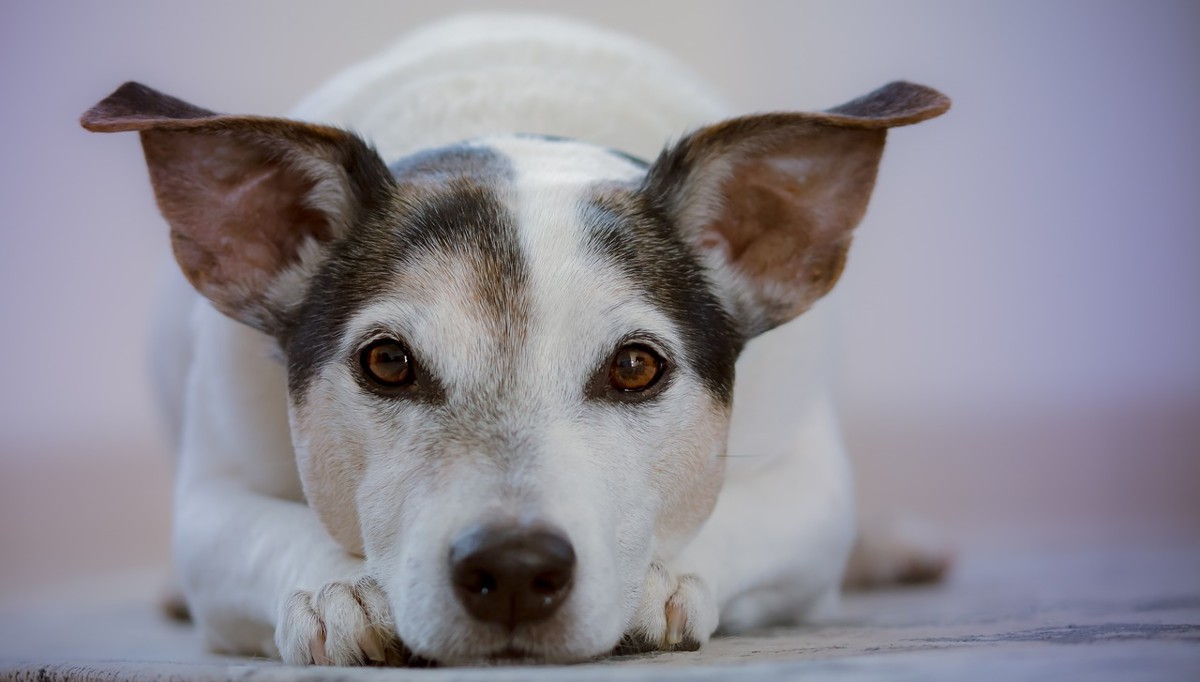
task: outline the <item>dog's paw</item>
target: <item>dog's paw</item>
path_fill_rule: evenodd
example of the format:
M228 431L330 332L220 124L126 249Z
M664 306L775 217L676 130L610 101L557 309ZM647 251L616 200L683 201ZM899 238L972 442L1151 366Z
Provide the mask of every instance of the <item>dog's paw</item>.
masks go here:
M647 573L638 610L633 623L616 649L617 654L643 653L653 651L695 651L708 640L717 627L719 614L715 600L705 582L695 574L676 575L660 563L654 562Z
M364 577L354 582L330 582L314 593L304 590L295 591L284 604L275 635L276 645L283 661L291 665L403 665L407 657L405 649L396 637L394 622L386 596L375 580Z

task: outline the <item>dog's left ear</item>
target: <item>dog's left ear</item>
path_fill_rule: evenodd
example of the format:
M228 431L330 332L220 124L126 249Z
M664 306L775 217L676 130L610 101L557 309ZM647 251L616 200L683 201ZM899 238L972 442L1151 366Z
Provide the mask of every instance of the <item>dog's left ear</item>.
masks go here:
M274 118L220 115L135 83L127 83L82 115L81 125L94 132L139 131L159 209L171 226L171 240L176 259L189 281L223 313L269 334L280 334L290 312L302 300L307 284L329 245L343 237L362 212L383 199L391 180L385 164L363 140L348 132L334 128Z
M833 287L842 272L853 229L865 212L883 150L887 128L916 123L940 115L950 107L949 99L931 88L897 81L865 96L825 112L768 114L739 118L696 131L663 153L649 170L645 187L716 274L727 302L749 338L800 315Z

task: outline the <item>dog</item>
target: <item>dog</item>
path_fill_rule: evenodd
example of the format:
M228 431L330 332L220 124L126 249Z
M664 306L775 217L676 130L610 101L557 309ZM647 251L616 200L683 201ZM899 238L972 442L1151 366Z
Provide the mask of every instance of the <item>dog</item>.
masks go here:
M576 663L618 651L695 650L713 634L814 617L835 605L857 531L851 475L822 368L827 345L825 311L811 308L837 282L876 178L887 129L931 119L949 108L949 99L931 88L898 81L827 112L734 116L701 79L657 49L607 31L553 18L486 15L452 19L417 32L378 57L346 72L302 102L292 120L218 114L130 82L82 115L83 126L97 132L137 131L182 277L167 287L156 344L158 385L178 437L173 553L190 612L209 645L219 651L277 656L290 665ZM858 573L884 578L903 549L872 557Z

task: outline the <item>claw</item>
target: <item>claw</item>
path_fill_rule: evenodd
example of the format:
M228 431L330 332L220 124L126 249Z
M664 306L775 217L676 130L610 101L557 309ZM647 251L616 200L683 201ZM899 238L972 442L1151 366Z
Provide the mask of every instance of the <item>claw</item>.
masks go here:
M324 632L320 632L311 638L308 645L310 657L315 665L321 665L325 666L333 664L326 654L325 643L326 643Z
M383 663L387 661L384 649L373 632L368 631L359 638L359 645L362 650L370 661L376 663Z
M687 616L683 606L673 599L667 602L666 611L666 627L665 642L668 647L672 647L682 642L684 633L687 625Z

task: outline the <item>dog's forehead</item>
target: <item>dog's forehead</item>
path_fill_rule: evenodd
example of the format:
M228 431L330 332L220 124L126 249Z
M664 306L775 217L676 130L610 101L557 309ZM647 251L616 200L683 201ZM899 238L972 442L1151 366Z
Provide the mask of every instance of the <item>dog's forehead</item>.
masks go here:
M287 348L292 393L305 390L312 374L335 359L348 357L365 336L378 329L402 335L451 382L477 382L482 368L500 376L515 369L502 365L530 361L563 365L592 363L630 332L650 332L691 356L715 355L716 364L729 367L704 378L716 394L728 395L737 343L694 260L668 227L649 212L638 187L646 165L618 152L576 141L530 136L504 136L423 152L392 165L397 185L394 204L356 229L332 256L313 286Z
M501 191L516 183L527 185L583 186L606 180L615 181L632 181L643 177L648 166L646 162L621 151L566 138L545 135L516 134L485 137L453 145L421 151L392 163L390 169L399 184L429 187L466 179L484 184Z
M505 158L514 172L514 181L527 187L549 186L582 188L604 181L635 181L644 176L648 166L645 162L621 151L566 138L540 135L523 134L490 137L478 140L477 144L492 150Z
M345 333L348 345L381 327L405 338L424 362L441 377L448 393L478 393L501 383L510 395L533 382L541 394L571 387L574 382L549 377L583 375L624 336L632 332L649 332L677 347L681 334L669 316L640 295L637 283L602 249L596 248L591 206L603 186L631 186L645 172L635 161L602 148L569 140L528 136L504 136L421 154L394 166L406 224L397 228L406 249L395 257L404 263L372 303L355 316ZM633 232L637 224L623 226Z

